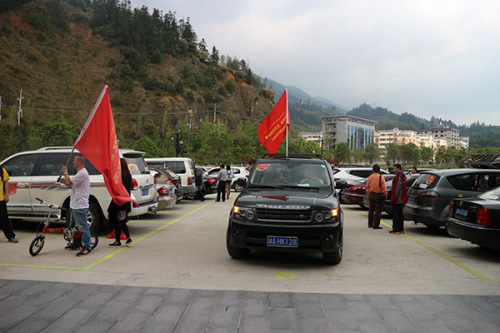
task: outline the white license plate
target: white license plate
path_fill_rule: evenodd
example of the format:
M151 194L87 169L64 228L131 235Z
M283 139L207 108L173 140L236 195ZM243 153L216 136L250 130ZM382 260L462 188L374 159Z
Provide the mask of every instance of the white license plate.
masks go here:
M149 195L149 189L141 189L141 194L142 196L146 196Z
M463 216L467 216L468 212L467 210L459 208L456 209L456 214L459 215Z
M298 237L277 236L267 236L267 246L270 247L278 247L297 248L298 246Z

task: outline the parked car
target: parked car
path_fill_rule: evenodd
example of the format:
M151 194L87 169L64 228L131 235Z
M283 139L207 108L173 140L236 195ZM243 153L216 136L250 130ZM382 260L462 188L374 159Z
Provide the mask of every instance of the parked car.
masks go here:
M448 169L446 170L440 170L426 171L420 174L408 191L408 202L404 207L404 214L406 219L417 221L431 228L438 228L445 225L445 219L448 214L448 207L451 201L456 198L460 198L473 197L496 187L500 182L500 169Z
M480 246L496 250L500 250L500 186L490 191L485 192L476 197L460 199L453 199L449 207L449 213L446 219L446 225L448 233L452 236L463 239Z
M234 176L231 182L231 188L236 192L241 192L246 185L247 179L250 172L244 167L231 167L231 171L233 172ZM216 180L221 167L214 167L204 172L204 176L208 179ZM217 188L217 184L212 182L212 189L216 192ZM209 194L211 193L206 193Z
M53 221L69 221L69 199L71 190L58 181L62 166L67 164L73 147L45 147L37 150L21 152L13 155L1 162L0 166L5 168L10 174L12 184L17 182L17 193L11 196L8 205L9 217L13 219L22 219L32 221L40 221L45 219L48 212L47 206L40 204L35 198L38 197L52 204L60 206L63 210L54 212ZM133 207L130 216L137 216L156 211L157 207L157 194L154 188L154 180L146 166L143 157L146 153L127 149L120 149L120 154L127 160L132 177L132 185L131 196L140 207ZM89 171L91 186L89 208L87 217L92 231L97 232L104 224L108 217L107 208L112 198L106 188L103 177L90 162L86 161L85 167ZM71 176L77 172L70 161L68 165L68 171ZM76 149L72 155L81 155Z
M170 183L174 186L175 190L175 196L177 202L181 200L183 196L182 188L181 183L181 178L171 170L167 168L168 169L162 168L149 166L150 171L155 178L157 183Z
M174 207L177 201L177 192L178 190L176 185L170 178L168 174L165 170L158 168L150 168L150 172L155 179L155 188L158 194L158 210L164 210L169 209Z
M333 183L331 167L326 161L314 155L267 155L255 163L250 173L249 182L236 199L230 214L226 242L227 249L230 256L236 259L248 258L252 248L308 249L318 250L323 253L323 259L330 264L337 264L342 260L343 242L343 215Z
M195 165L193 161L189 158L181 157L172 157L168 158L147 158L146 161L148 165L158 167L164 168L168 168L181 177L181 181L182 189L184 197L194 197L197 191L195 176Z
M350 203L357 204L363 208L367 208L370 206L365 204L364 199L366 192L366 186L367 178L357 181L350 184L345 188L341 190L340 195L344 195L346 203ZM385 179L386 183L391 180L396 176L393 174L382 174L383 178Z
M209 176L205 174L207 168L195 166L195 173L197 181L197 185L199 188L202 184L203 185L204 195L215 193L217 190L217 181L216 179L217 175L213 175Z
M331 170L333 170L334 182L342 179L359 181L370 176L373 171L372 167L336 167ZM381 168L380 174L388 174L389 172Z

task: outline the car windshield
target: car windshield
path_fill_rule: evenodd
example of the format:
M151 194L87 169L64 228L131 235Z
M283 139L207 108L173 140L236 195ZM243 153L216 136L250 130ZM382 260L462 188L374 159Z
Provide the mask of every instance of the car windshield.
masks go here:
M483 193L478 196L479 198L487 200L491 200L500 201L500 187L498 187L490 191L488 191Z
M309 187L314 188L322 188L331 187L331 181L327 167L323 164L315 163L305 163L301 161L300 163L286 160L276 160L263 162L256 165L251 173L250 182L250 187L280 187L280 186L305 188Z

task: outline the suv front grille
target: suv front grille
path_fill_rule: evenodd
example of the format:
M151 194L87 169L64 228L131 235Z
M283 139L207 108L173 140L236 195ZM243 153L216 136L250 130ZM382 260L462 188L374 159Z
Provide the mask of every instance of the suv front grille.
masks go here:
M312 210L301 210L279 209L275 209L257 208L257 219L260 221L290 221L307 222L311 220Z

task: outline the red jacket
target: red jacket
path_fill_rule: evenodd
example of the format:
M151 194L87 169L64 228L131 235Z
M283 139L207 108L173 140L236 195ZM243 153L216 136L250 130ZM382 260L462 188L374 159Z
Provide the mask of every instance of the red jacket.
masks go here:
M400 200L403 201L398 203L407 203L408 202L407 191L406 183L406 179L403 173L398 173L394 179L393 182L391 197L391 203L393 204L397 204L398 202L398 198L396 196L398 184L402 184L401 195Z

